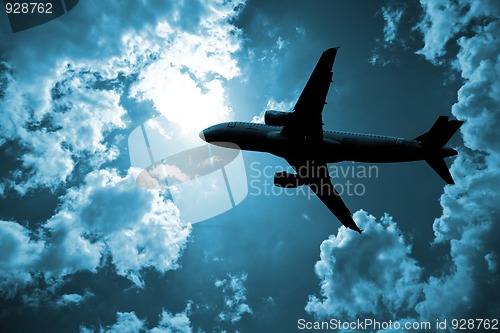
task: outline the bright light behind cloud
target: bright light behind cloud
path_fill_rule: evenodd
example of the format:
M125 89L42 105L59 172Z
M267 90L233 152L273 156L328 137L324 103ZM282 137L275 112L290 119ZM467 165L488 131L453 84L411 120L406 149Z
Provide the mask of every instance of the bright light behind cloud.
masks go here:
M159 59L150 65L140 73L139 80L131 90L130 96L141 100L151 100L156 110L170 121L181 125L183 135L189 140L198 140L197 133L203 129L213 124L231 119L231 109L225 99L223 83L239 74L239 70L235 59L231 56L240 46L238 30L227 22L227 18L234 15L234 11L226 8L217 8L211 7L211 15L200 26L196 34L187 32L175 32L166 21L159 24L156 31L168 44L160 51Z
M225 105L223 95L224 91L220 80L214 80L204 83L202 88L186 73L182 73L180 68L175 68L171 66L168 60L164 59L155 63L148 67L141 75L141 80L136 86L137 91L143 91L142 98L147 98L152 100L156 109L170 121L181 125L182 132L185 136L198 140L197 134L203 129L216 123L228 120L231 112L228 106ZM137 96L135 93L131 96Z

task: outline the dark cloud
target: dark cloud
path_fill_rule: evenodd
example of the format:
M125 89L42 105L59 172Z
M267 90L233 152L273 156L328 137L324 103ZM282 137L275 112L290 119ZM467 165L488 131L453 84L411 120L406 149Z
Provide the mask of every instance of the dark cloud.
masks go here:
M462 149L452 167L452 172L458 180L456 186L446 188L440 200L444 213L434 224L435 242L449 244L451 257L452 271L441 276L431 278L424 289L425 301L418 305L417 310L424 318L440 316L445 317L475 316L492 317L500 310L496 301L499 296L494 286L498 284L498 276L495 268L498 258L499 248L494 235L498 234L498 222L500 218L500 198L498 194L500 183L499 146L498 127L500 123L500 115L498 111L500 103L500 71L498 53L500 46L497 37L500 32L500 25L497 18L500 14L500 9L496 2L485 2L463 1L456 3L450 2L438 8L425 4L426 20L434 23L422 28L426 43L421 52L430 60L435 62L446 55L443 45L452 40L457 40L459 48L457 58L452 63L465 82L458 92L458 101L453 105L452 112L457 118L466 121L461 130L466 148ZM462 15L452 27L447 22L457 14Z
M425 17L423 23L419 27L424 35L425 45L418 53L423 55L434 64L445 64L458 70L464 80L463 85L458 91L458 102L453 105L452 112L459 120L466 120L461 130L465 144L451 168L457 185L446 186L440 200L443 211L442 216L436 219L434 225L434 244L446 244L450 250L447 262L425 281L419 276L424 269L412 259L409 245L400 237L395 224L382 221L383 231L370 246L369 237L352 249L350 235L341 231L323 243L321 249L321 259L316 265L316 273L321 280L321 299L311 296L306 310L322 318L339 314L353 319L357 313L367 313L390 319L400 318L424 320L483 317L492 319L499 310L497 302L498 294L494 286L498 284L497 265L499 249L494 235L498 234L498 222L500 218L498 189L500 185L498 134L500 94L500 71L498 53L500 46L495 36L500 33L500 26L498 22L499 7L490 2L480 5L476 2L463 1L441 3L422 1ZM455 61L445 45L456 39L459 47ZM380 270L380 258L387 258L396 259L384 270ZM357 213L360 223L374 222L373 218ZM387 240L388 234L400 241L392 242ZM410 277L410 281L402 279L398 284L398 277Z
M498 313L498 23L495 2L421 1L425 17L417 30L409 31L421 16L411 3L243 2L83 2L61 18L31 30L12 35L10 31L1 31L2 62L0 65L0 154L13 161L1 169L0 196L20 199L45 195L44 189L59 197L25 225L25 215L1 210L0 248L3 255L0 263L3 316L0 330L14 330L32 321L41 327L54 328L60 317L69 331L194 331L222 327L235 330L278 331L296 329L296 317L338 314L351 318L360 312L398 321L477 314L477 317ZM449 78L452 69L464 78L453 113L466 121L462 129L465 143L451 170L458 185L446 188L441 199L442 215L435 223L433 236L430 224L441 209L436 200L442 188L420 166L381 166L381 180L369 180L367 197L346 198L348 205L382 215L385 210L393 215L376 219L364 211L355 216L366 229L361 240L343 230L323 242L318 260L318 244L337 227L329 211L313 198L249 197L243 205L193 230L178 218L177 209L159 193L140 190L132 185L136 170L128 170L127 133L153 114L163 113L172 122L189 122L185 127L195 132L196 126L230 118L251 119L266 107L288 109L300 92L320 53L330 46L342 45L335 67L335 83L329 100L331 108L323 114L329 128L417 136L433 123L428 119L442 113L456 97L454 86L462 83ZM368 65L376 46L386 67ZM226 275L226 271L249 272L246 274ZM277 159L261 159L265 165ZM321 289L314 295L320 277Z
M305 310L321 318L333 318L355 319L362 315L374 315L381 320L387 320L410 314L421 297L421 269L418 264L411 256L411 248L403 237L395 222L387 214L379 222L372 216L363 211L359 211L354 214L355 222L364 230L362 243L358 237L345 228L340 228L337 235L333 235L321 244L320 261L316 262L315 269L316 273L321 280L321 297L311 296Z
M154 271L160 276L177 268L191 230L189 223L180 220L178 210L162 192L137 188L134 180L139 172L121 157L128 155L125 138L129 131L138 125L137 119L146 119L148 115L164 113L174 122L189 125L193 119L204 118L204 124L227 119L232 111L225 101L223 83L239 74L238 64L233 54L240 46L240 32L230 21L239 13L244 3L239 1L205 3L189 2L166 4L160 1L128 4L109 1L105 3L82 2L72 12L46 24L17 34L1 30L2 62L0 68L0 107L2 118L0 144L7 158L16 159L21 163L9 163L9 170L2 170L1 195L30 197L49 189L58 197L58 205L43 213L47 218L25 226L15 216L0 222L3 258L0 273L0 287L3 302L9 306L2 314L24 306L53 308L53 313L84 306L101 298L103 294L83 287L80 277L87 273L93 280L112 274L130 279L128 288L146 288L145 273ZM184 312L173 314L164 309L157 327L150 331L189 331L189 305ZM147 318L129 311L118 311L117 322L100 330L121 331L125 327L146 329ZM179 104L188 100L195 104L179 108ZM86 321L88 328L99 322ZM186 97L174 103L172 97ZM14 143L22 149L13 149Z

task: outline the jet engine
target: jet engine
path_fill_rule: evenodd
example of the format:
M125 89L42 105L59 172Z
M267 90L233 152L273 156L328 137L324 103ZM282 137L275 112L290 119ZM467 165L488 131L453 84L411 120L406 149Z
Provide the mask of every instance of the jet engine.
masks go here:
M284 171L283 172L279 172L275 173L274 178L274 185L278 187L285 188L295 188L299 186L305 185L307 182L306 182L301 178L300 178L298 174L290 174Z
M264 120L266 125L273 126L284 126L287 120L293 114L290 112L285 112L279 111L269 110L265 112Z

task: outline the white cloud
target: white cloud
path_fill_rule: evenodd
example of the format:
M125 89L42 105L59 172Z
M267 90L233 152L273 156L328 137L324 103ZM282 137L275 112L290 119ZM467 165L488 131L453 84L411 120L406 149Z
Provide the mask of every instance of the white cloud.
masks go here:
M321 297L311 296L305 310L320 318L339 317L353 319L362 314L372 314L380 318L386 318L391 319L400 314L412 310L417 303L421 294L421 287L420 283L421 269L416 262L410 255L411 249L401 234L395 222L387 215L378 221L372 216L363 211L359 211L354 214L354 218L359 226L364 230L362 239L356 234L341 226L336 236L332 236L321 244L320 260L315 264L315 271L321 282Z
M484 17L498 17L498 3L494 0L480 1L461 0L457 1L441 0L419 0L424 10L425 18L416 26L424 34L424 47L416 53L424 55L428 60L434 63L439 63L439 58L445 54L445 48L447 43L454 40L454 36L458 33L465 30L467 26L472 20Z
M291 111L295 103L294 101L285 100L281 101L277 101L273 98L271 98L267 101L266 105L266 109L271 110L290 111Z
M70 179L72 187L62 196L54 216L32 232L15 222L1 222L0 227L3 248L10 250L1 252L0 291L11 298L18 288L34 282L34 275L43 277L50 284L81 270L96 271L104 261L103 256L110 256L118 274L125 276L138 286L144 286L140 272L148 266L162 273L176 268L191 227L180 221L176 207L164 198L161 192L139 189L133 181L137 171L117 170L108 165L120 155L120 140L111 139L114 132L125 129L131 122L144 119L150 112L138 107L125 110L122 103L131 96L152 101L157 110L189 128L228 119L231 111L225 99L224 82L240 74L234 54L240 47L240 32L231 22L245 3L238 0L224 2L207 2L195 7L176 3L152 3L112 1L101 2L83 1L71 14L21 34L2 34L0 42L5 62L0 63L2 93L0 97L0 144L16 141L23 149L15 158L23 162L20 169L11 171L12 176L3 186L14 188L22 195L37 187L64 189ZM60 302L76 300L76 296L68 296ZM100 170L106 162L108 170ZM129 84L134 87L130 96Z
M60 306L77 305L83 302L87 299L96 295L88 291L86 291L84 295L76 294L65 294L60 297L56 302L56 306Z
M261 111L258 116L253 116L251 122L255 123L259 123L264 124L265 122L265 112L267 111Z
M98 333L137 333L141 332L156 333L190 333L193 331L189 317L191 309L191 303L188 303L184 311L176 314L173 314L163 309L158 325L156 327L149 329L146 326L146 320L140 320L134 312L117 312L116 316L118 320L114 324L105 328L100 328ZM80 329L80 333L88 333L95 331L81 325Z
M396 40L397 30L398 25L403 13L403 9L392 9L388 7L382 6L382 14L385 22L384 29L384 41L389 44L391 44Z
M163 310L158 326L150 330L149 332L154 333L168 333L172 332L185 333L191 333L192 331L191 322L189 318L190 313L191 309L191 302L186 307L181 313L173 314L167 311Z
M67 224L55 222L52 227L46 226L52 236L48 237L45 231L39 230L37 234L33 234L26 228L15 222L0 221L1 260L0 269L0 295L8 299L12 298L27 286L36 282L41 276L50 284L58 285L62 277L79 270L87 270L94 271L98 265L103 247L101 242L90 242L86 237L82 236L82 230L73 230L70 219ZM40 304L40 299L45 299L48 293L52 292L54 288L46 287L43 291L35 289L32 295L23 295L23 301L29 305L36 306Z
M2 121L0 125L0 146L5 143L6 139L15 138L18 136L17 132L21 129L20 125L26 123L29 118L29 112L26 112L27 107L27 103L23 97L22 90L13 75L11 65L7 62L0 62L0 81L2 85L0 91L0 114Z
M444 214L434 222L435 243L446 244L450 249L449 255L442 271L432 275L425 281L420 281L419 272L423 270L411 257L408 245L397 234L396 225L392 222L377 226L381 232L377 237L380 244L372 243L370 238L355 243L357 248L347 251L352 246L351 235L341 231L337 235L324 242L321 247L321 259L316 266L316 273L321 279L321 298L311 297L306 309L319 317L342 314L352 317L356 313L383 315L384 310L393 315L391 319L404 318L414 318L420 320L484 317L492 317L499 311L498 298L498 277L496 269L499 251L497 239L500 216L500 198L497 191L500 186L500 114L497 109L500 104L500 57L498 53L500 43L496 37L500 34L500 23L495 19L500 13L500 8L493 2L461 1L421 1L425 12L425 18L420 28L424 34L425 46L420 52L432 63L447 62L445 44L462 34L457 40L459 48L457 56L451 55L449 62L463 77L464 83L458 92L458 100L452 108L452 112L459 120L466 120L461 129L465 147L461 149L451 168L457 185L446 186L440 200ZM390 253L397 261L389 265L383 265L384 270L379 272L378 260L384 252ZM374 221L358 212L354 218L362 218L359 223ZM341 267L342 259L349 263ZM368 247L372 248L371 252L366 253ZM364 257L372 258L365 261Z
M13 105L27 103L24 91L16 84L7 88L7 95L12 94L16 97L1 100L6 113L7 129L3 134L4 140L17 140L27 151L21 158L23 168L8 184L22 194L26 193L31 188L42 186L53 188L66 181L73 171L77 161L85 157L85 162L96 168L106 161L112 160L117 156L116 147L110 147L104 143L104 136L112 130L125 127L123 119L126 111L119 105L120 95L113 90L95 89L91 87L99 83L96 73L91 73L87 69L64 66L62 71L51 84L40 88L40 94L51 91L51 96L46 109L34 110L31 117L21 117L17 114L29 114L25 108L20 110Z
M380 12L384 21L383 35L383 39L377 38L375 39L377 46L372 49L372 55L368 61L373 66L377 65L386 66L393 63L398 63L398 61L389 51L397 45L405 46L405 39L401 37L398 39L398 27L404 12L403 8L397 8L392 5L382 7Z
M247 278L246 274L237 275L233 276L228 273L228 279L216 280L214 284L217 288L222 288L224 300L224 310L218 314L218 320L228 322L235 323L239 321L245 313L253 314L253 312L249 305L245 303L246 301L246 289L243 285Z
M264 119L265 113L268 110L273 110L286 112L290 112L294 106L295 103L291 101L285 100L281 101L277 101L273 98L269 98L267 102L264 110L263 110L257 115L252 118L251 122L256 123L264 123Z
M276 46L278 50L282 50L282 49L287 47L287 46L291 43L284 39L280 36L277 40L276 42Z
M177 32L169 28L168 23L162 23L161 34L170 43L161 52L157 60L140 73L139 79L130 92L130 96L140 100L151 100L156 110L172 122L182 125L182 130L187 139L194 137L196 139L199 131L215 123L229 120L231 116L231 109L226 103L223 85L224 81L231 79L239 74L237 63L232 54L240 48L239 30L227 21L239 13L230 6L210 5L210 13L200 24L194 32ZM243 3L236 1L233 5Z
M32 277L30 273L32 267L39 261L45 245L43 241L39 241L32 239L28 230L16 222L6 221L0 221L0 252L2 257L0 261L0 294L7 298L13 297L16 293L18 288L31 281Z
M355 243L357 247L348 253L357 255L348 257L343 253L352 246L351 235L340 230L337 236L323 242L321 249L321 259L316 266L316 273L321 279L321 298L311 297L306 309L320 317L336 314L352 317L358 312L383 316L386 311L393 319L402 318L420 320L485 317L494 317L500 309L498 303L499 293L496 266L499 250L496 236L499 232L500 200L498 193L500 186L500 135L498 131L500 124L500 58L498 54L500 43L496 37L500 34L500 23L494 18L499 16L500 9L495 2L462 1L421 1L425 12L425 18L420 28L424 34L425 46L420 52L432 63L448 62L461 73L464 83L458 92L458 100L452 108L452 112L458 119L466 121L461 128L465 147L461 149L451 168L457 185L446 186L440 200L444 214L434 222L435 243L448 245L450 249L449 255L442 271L432 275L425 281L420 280L419 274L422 270L411 257L408 245L396 234L397 228L393 222L377 226L381 232L377 237L378 248L373 245L371 252L365 253L370 245L370 238ZM385 251L397 260L379 273L378 261ZM445 44L456 39L459 47L458 54L447 59ZM355 216L361 224L375 221L357 212ZM345 265L340 267L344 256L348 258Z
M136 333L144 331L145 324L145 320L141 320L136 316L135 312L120 312L116 313L117 319L116 323L106 329L100 329L99 332L102 333ZM87 331L88 333L88 329L83 329L83 331ZM82 332L82 327L80 331Z
M424 49L426 57L434 57L444 52L437 43L443 44L447 41L455 39L454 34L473 30L474 34L458 38L459 51L454 66L461 74L465 82L458 92L458 101L452 108L452 112L458 119L465 120L461 130L466 148L460 150L459 155L453 164L452 169L457 185L446 188L440 200L444 214L434 222L435 242L449 244L452 270L442 276L432 277L424 290L425 300L416 308L422 317L429 318L438 315L452 317L493 313L498 313L498 293L495 286L498 282L498 278L485 258L498 257L499 251L495 235L499 232L498 222L500 218L500 198L497 191L500 186L500 135L498 131L500 124L500 69L498 52L500 45L497 37L500 33L500 25L498 21L484 16L499 17L500 9L496 2L476 2L461 1L455 4L441 7L438 13L426 7L428 16L439 15L450 18L457 12L466 12L465 18L451 30L444 26L437 25L425 32L426 42ZM473 21L477 26L471 27L464 25ZM433 39L437 36L441 36L444 40ZM461 290L458 294L452 290Z
M118 176L115 172L103 170L91 173L86 177L85 186L72 190L63 199L63 208L53 219L57 220L64 216L64 224L68 224L68 218L72 220L73 228L80 227L80 232L96 233L106 245L118 274L128 277L139 286L144 286L139 275L142 268L151 267L163 273L169 270L177 268L177 259L179 258L190 231L190 226L183 223L179 220L179 212L172 202L165 200L159 191L147 191L135 186L134 174L130 173L125 177Z
M158 111L177 123L197 141L199 129L212 123L229 119L231 111L225 100L223 83L239 74L239 68L233 54L240 46L240 31L228 21L237 15L245 2L237 0L223 3L215 2L193 7L173 3L169 9L157 3L144 6L138 3L124 5L118 1L95 4L85 2L69 15L31 30L32 34L2 35L2 46L6 62L1 65L5 93L0 100L0 111L4 120L0 126L0 143L10 140L17 140L28 152L22 157L23 170L16 172L17 178L8 184L24 195L30 188L44 186L54 188L67 180L75 170L75 165L83 160L95 169L104 163L117 157L119 150L107 142L106 135L114 129L124 129L126 114L120 103L124 80L132 80L138 74L139 80L130 93L139 100L150 99ZM189 31L180 28L192 18L194 23ZM53 38L34 38L39 29L45 37L58 32ZM129 114L128 119L141 116ZM128 10L134 13L132 20ZM146 14L147 20L139 18ZM190 15L182 15L184 10Z
M178 267L177 262L185 245L190 232L190 225L180 222L177 208L163 197L159 191L149 191L138 188L135 184L133 172L121 178L116 171L100 170L89 173L82 186L70 189L67 195L61 198L61 209L43 225L36 237L30 234L27 229L16 223L3 221L0 225L0 236L2 240L2 263L0 291L7 297L15 296L16 288L32 283L32 272L41 273L47 281L57 282L61 278L80 270L96 271L99 267L103 255L110 255L118 273L128 278L139 287L143 287L144 283L141 278L141 270L148 267L163 273Z

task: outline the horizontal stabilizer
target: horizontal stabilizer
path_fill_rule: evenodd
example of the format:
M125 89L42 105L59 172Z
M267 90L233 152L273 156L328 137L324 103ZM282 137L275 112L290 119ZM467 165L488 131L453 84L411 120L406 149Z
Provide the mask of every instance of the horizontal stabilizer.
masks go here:
M441 147L445 145L459 128L462 125L463 121L453 120L448 120L448 116L440 116L434 124L429 131L421 135L413 140L419 141L422 145L427 146Z
M443 158L432 158L430 159L426 159L426 161L439 176L448 184L455 184L453 179L445 162Z

